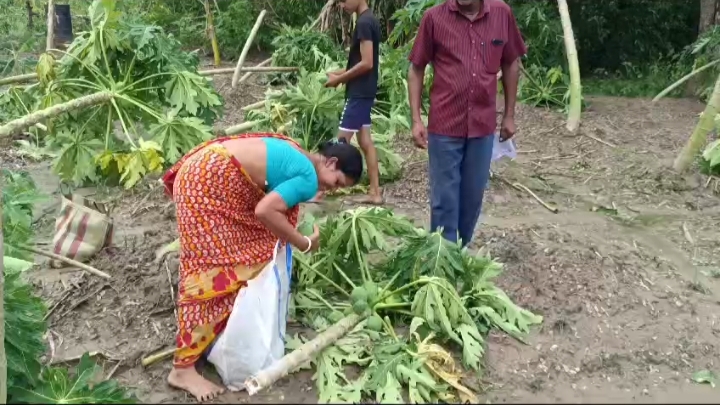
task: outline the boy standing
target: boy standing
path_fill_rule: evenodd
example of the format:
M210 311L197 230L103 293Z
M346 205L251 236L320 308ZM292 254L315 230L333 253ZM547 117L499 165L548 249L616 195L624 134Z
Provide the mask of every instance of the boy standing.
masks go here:
M379 49L381 33L379 22L369 8L366 0L340 0L339 3L346 13L351 14L356 13L357 18L346 69L329 72L326 87L336 87L341 84L346 84L346 101L342 114L338 134L338 138L344 138L349 142L355 133L358 133L358 143L366 159L370 188L368 198L361 202L375 204L382 204L383 200L379 186L379 174L377 153L371 137L370 129L371 125L371 110L374 105L379 77Z

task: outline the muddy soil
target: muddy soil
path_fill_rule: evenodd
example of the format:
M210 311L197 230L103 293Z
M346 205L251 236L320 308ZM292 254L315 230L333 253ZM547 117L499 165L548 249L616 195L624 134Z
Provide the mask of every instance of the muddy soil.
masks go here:
M720 269L720 250L717 233L720 217L720 201L701 175L677 176L667 168L687 137L702 106L690 100L663 100L656 104L637 99L592 98L580 132L572 136L565 131L561 114L518 106L517 160L496 162L473 248L487 247L506 267L498 282L515 301L545 317L544 324L533 331L527 346L496 332L487 341L486 372L477 380L476 388L484 390L483 402L717 402L717 390L691 382L692 373L706 369L720 372L719 314L720 280L707 275ZM156 263L156 250L175 238L174 211L155 181L130 192L85 190L117 204L113 215L117 230L114 246L100 253L90 264L113 275L113 280L104 280L72 270L41 269L29 275L52 307L49 362L70 361L86 351L94 352L123 384L134 387L144 403L193 402L184 394L166 387L165 378L171 366L167 359L144 369L139 363L143 356L174 345L173 307L170 286L177 283L177 259L171 256L166 265ZM389 206L423 223L429 223L426 162L423 153L412 151L408 137L399 139L398 148L409 158L403 178L384 189ZM317 398L310 372L300 372L251 400L255 403L315 403ZM265 88L258 74L248 90L230 92L229 76L215 81L225 96L227 118L219 126L242 122L240 108L261 98ZM31 171L45 193L57 192L57 181L46 164L11 160L4 154L4 164ZM39 242L49 242L58 205L53 199L38 210ZM223 395L218 402L251 402L245 393ZM557 213L546 208L523 187L531 191Z

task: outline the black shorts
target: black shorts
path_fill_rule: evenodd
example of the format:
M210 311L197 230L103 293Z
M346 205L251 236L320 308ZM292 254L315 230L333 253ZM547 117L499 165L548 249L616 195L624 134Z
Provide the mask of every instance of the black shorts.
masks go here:
M352 132L357 132L364 127L370 127L371 123L371 113L375 100L372 98L351 98L347 99L341 115L339 129L343 131Z

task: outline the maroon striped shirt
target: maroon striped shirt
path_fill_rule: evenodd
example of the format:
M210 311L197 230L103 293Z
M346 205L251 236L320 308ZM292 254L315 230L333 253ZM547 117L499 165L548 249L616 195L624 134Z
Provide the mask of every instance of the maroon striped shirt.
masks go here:
M434 74L430 97L428 132L432 134L460 137L478 137L492 135L496 129L496 110L497 74L502 65L510 64L527 52L510 7L501 0L484 0L482 9L473 21L459 12L456 0L447 0L429 9L424 14L408 60L417 67L423 68L429 63L433 66Z

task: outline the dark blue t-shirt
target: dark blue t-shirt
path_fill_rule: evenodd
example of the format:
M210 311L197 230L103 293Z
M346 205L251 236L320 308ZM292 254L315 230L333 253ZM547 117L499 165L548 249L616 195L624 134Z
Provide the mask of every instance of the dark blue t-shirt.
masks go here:
M362 41L373 41L373 66L372 70L364 74L353 79L346 84L346 98L370 98L374 99L376 96L379 77L379 52L381 33L379 22L370 9L362 13L357 17L356 26L354 31L347 64L348 71L362 60L360 45Z

